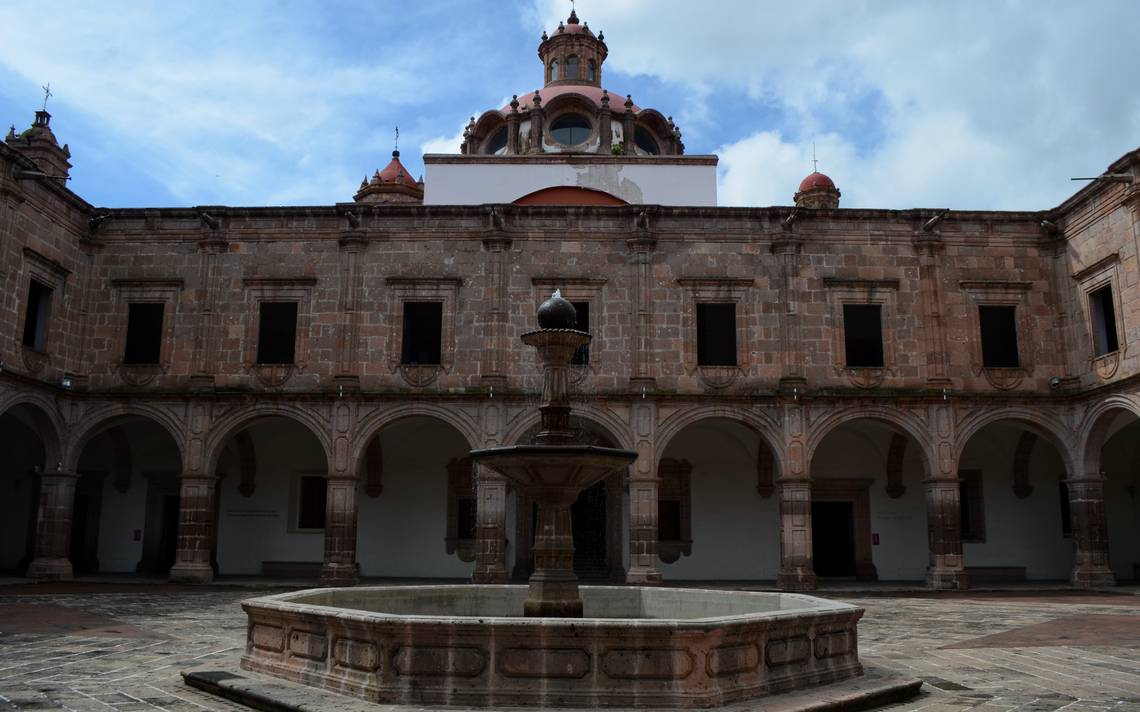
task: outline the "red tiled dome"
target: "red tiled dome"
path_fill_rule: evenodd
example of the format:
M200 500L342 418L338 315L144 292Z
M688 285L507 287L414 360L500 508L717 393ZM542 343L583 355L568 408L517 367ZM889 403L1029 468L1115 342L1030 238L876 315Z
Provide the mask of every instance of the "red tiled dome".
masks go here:
M837 189L831 178L824 174L815 171L805 178L799 186L798 191L804 192L815 189Z
M402 182L409 185L415 185L417 182L401 163L399 159L399 152L394 150L392 160L384 169L379 172L381 182L388 183Z

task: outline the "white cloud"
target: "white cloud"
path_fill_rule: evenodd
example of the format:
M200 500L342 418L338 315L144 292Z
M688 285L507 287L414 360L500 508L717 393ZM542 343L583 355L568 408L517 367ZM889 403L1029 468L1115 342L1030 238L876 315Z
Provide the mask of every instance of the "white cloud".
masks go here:
M628 73L651 75L685 89L691 102L729 88L775 107L783 118L778 126L739 126L722 150L722 200L752 204L787 203L808 163L797 173L782 167L790 153L803 158L813 135L838 131L841 153L821 152L821 168L839 182L845 205L867 207L938 206L1019 209L1051 208L1074 191L1068 177L1094 173L1137 145L1140 134L1140 95L1130 84L1140 73L1140 53L1135 50L1135 28L1140 26L1140 5L1131 0L1085 3L964 0L956 3L840 3L806 0L781 3L731 0L700 4L681 0L611 0L579 4L579 15L606 33L611 52L606 66ZM538 15L551 27L566 16L565 2L534 0ZM775 174L758 175L762 165L770 165Z

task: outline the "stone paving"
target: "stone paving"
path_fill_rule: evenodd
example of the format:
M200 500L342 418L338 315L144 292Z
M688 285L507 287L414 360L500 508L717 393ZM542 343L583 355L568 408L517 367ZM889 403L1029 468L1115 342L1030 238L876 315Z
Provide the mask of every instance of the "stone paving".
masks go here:
M884 709L942 711L1051 710L1140 712L1140 596L1019 592L948 595L894 594L890 596L840 595L835 597L866 607L867 614L860 626L861 657L866 661L895 669L925 680L922 695L914 700ZM195 666L235 666L244 640L245 622L238 601L267 592L242 589L193 589L161 586L117 587L77 584L51 587L23 586L0 588L0 711L27 709L92 711L119 710L235 710L244 709L183 685L178 671Z

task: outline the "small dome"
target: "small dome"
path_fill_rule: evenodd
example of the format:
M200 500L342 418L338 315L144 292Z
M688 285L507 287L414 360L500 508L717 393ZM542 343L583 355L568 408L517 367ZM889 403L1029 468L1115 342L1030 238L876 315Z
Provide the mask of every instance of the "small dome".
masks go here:
M384 183L403 183L409 185L415 185L417 181L411 175L402 164L399 158L400 154L398 150L393 152L391 161L384 169L379 172L380 181Z
M804 192L816 189L836 189L836 186L830 177L817 171L815 171L805 178L799 186L798 192Z
M560 292L556 291L551 297L541 304L537 311L537 321L541 329L576 329L577 321L576 309L570 302L561 297Z

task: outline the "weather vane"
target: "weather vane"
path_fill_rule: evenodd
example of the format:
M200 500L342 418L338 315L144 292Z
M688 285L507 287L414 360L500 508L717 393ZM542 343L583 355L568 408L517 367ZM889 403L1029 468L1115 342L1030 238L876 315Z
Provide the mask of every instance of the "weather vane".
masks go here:
M395 128L395 144L394 148L397 152L398 150L399 134L399 129L397 125Z
M812 158L813 166L813 172L818 172L818 161L816 157L816 145L814 140L813 142L813 160Z
M50 89L50 81L48 84L41 87L44 90L45 94L43 105L43 109L46 113L46 107L48 99L52 96Z

